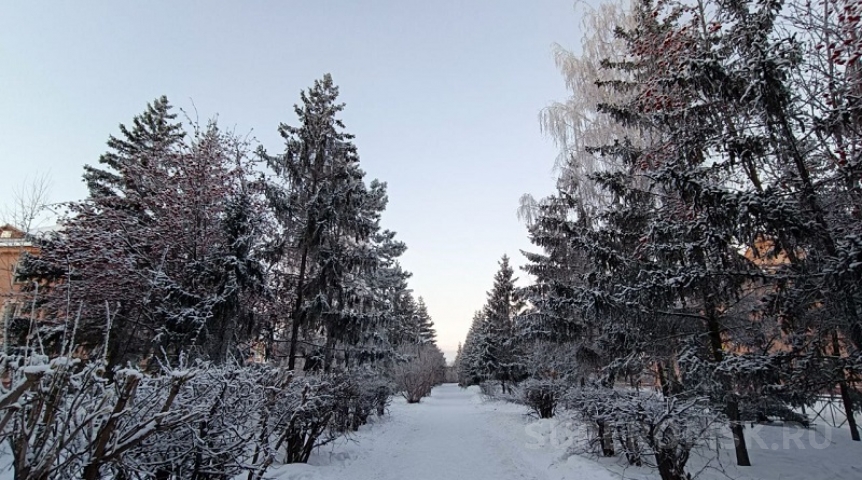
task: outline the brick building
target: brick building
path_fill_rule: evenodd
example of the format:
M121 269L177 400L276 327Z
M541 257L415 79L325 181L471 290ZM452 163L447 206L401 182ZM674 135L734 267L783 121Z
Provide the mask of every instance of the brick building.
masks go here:
M4 321L16 313L16 309L22 308L20 290L21 284L15 281L15 274L18 263L24 253L37 254L39 250L29 235L19 229L7 224L0 227L0 312Z

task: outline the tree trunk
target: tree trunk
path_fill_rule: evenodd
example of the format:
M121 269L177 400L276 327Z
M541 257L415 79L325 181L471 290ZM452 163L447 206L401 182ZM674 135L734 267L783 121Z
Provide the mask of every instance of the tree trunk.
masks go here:
M615 452L614 449L612 431L606 427L605 422L601 421L597 422L598 428L598 434L601 446L603 456L608 457L614 456Z
M666 398L670 397L670 390L667 379L665 375L664 370L662 366L662 362L658 361L657 364L657 374L663 396Z
M851 435L852 441L860 441L860 436L854 415L853 402L851 397L846 379L846 374L843 367L840 372L840 379L838 383L844 409ZM837 332L833 330L832 335L832 344L833 354L836 358L840 358L840 346Z
M744 435L743 425L739 420L738 401L735 396L730 396L726 405L726 413L730 421L731 430L734 441L735 450L737 461L737 465L742 466L751 466Z
M727 398L725 406L725 412L730 422L730 427L734 441L735 452L738 466L751 466L744 435L744 426L739 420L739 409L738 400L733 390L729 380L722 380L724 392ZM714 361L718 364L723 360L723 352L720 327L716 314L715 306L709 298L705 296L705 309L708 333Z
M855 420L852 401L846 381L841 381L839 384L840 392L847 419L851 434L852 441L860 441L860 434Z
M325 344L325 348L323 370L326 374L327 373L331 372L332 366L334 362L335 356L335 351L336 341L334 337L327 331L327 338Z
M303 254L301 260L299 276L297 287L297 297L291 317L291 328L290 347L288 361L288 370L295 370L295 362L297 354L298 337L301 317L301 307L303 300L304 286L308 251L307 247L303 249Z
M662 480L687 480L685 474L678 469L675 464L673 450L658 449L655 453L656 462Z

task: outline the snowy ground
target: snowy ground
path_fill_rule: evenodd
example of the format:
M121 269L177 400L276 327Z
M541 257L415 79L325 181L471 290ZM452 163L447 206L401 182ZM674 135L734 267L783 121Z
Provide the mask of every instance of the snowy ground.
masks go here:
M524 480L561 478L552 474L548 467L561 452L545 451L528 447L531 442L524 429L529 420L523 407L497 402L483 402L474 388L465 391L452 383L434 389L431 396L419 404L409 405L399 399L392 404L390 416L376 424L365 428L354 437L355 442L340 442L316 454L307 465L286 465L270 473L279 480L327 480L331 479L374 480L435 480L468 478L478 480ZM620 479L605 468L587 459L579 459L577 479L586 480Z
M386 480L391 479L436 480L469 478L475 480L598 480L623 479L652 480L659 477L651 469L626 467L617 459L595 459L567 453L571 444L567 435L581 435L580 431L563 419L539 420L526 416L524 407L500 402L483 402L476 389L463 390L455 385L447 384L434 389L432 396L414 406L397 399L391 407L391 415L378 422L363 428L350 439L340 441L315 453L308 465L285 465L270 470L268 477L279 480ZM821 426L805 431L772 426L747 429L753 466L745 469L735 467L729 450L723 449L718 463L712 450L691 460L692 467L709 466L697 477L708 480L728 479L803 480L859 480L862 476L862 444L850 441L848 432Z

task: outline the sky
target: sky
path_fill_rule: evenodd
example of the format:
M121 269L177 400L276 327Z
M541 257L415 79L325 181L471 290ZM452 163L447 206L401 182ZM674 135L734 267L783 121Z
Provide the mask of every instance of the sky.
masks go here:
M273 153L284 148L276 130L279 123L297 124L292 107L299 99L299 92L330 72L347 106L342 116L356 143L367 179L378 178L388 183L389 203L382 226L395 231L408 247L401 264L412 273L411 288L425 299L438 331L438 343L451 361L470 324L474 312L483 306L501 255L508 254L516 267L525 263L519 250L532 248L524 225L516 216L519 196L529 192L540 198L553 190L556 147L540 130L538 116L544 107L567 96L563 79L553 63L554 43L576 49L581 36L574 0L517 0L257 1L37 2L10 0L0 3L0 167L5 192L45 173L51 177L50 200L60 202L81 199L87 194L81 179L84 164L96 164L109 135L145 109L147 103L164 94L177 107L202 120L217 116L221 126L251 137Z

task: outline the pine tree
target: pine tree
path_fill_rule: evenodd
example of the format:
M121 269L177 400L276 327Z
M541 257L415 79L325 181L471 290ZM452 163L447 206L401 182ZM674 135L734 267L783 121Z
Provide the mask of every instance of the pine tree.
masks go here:
M281 309L288 310L272 314L289 319L289 331L276 333L280 329L272 325L270 337L283 336L288 344L288 368L295 369L301 345L305 351L305 368L330 369L336 360L336 351L342 351L340 361L348 362L351 349L339 347L390 343L381 337L384 322L381 310L390 312L392 299L379 298L382 292L376 289L403 291L402 279L392 278L394 285L376 283L388 275L404 276L394 260L404 251L403 244L394 241L392 232L381 231L380 216L387 204L386 184L375 180L366 186L356 148L338 115L344 108L344 103L338 103L338 89L328 74L301 95L301 104L294 107L299 126L281 125L279 130L285 141L285 153L273 157L261 149L260 154L275 175L265 181L268 202L279 227L272 237L270 249ZM378 357L380 352L352 351L354 359Z
M514 272L509 263L509 258L505 254L499 263L500 268L494 277L493 287L488 293L488 298L482 313L482 320L476 333L475 343L477 368L484 379L500 381L505 392L508 383L516 382L522 378L524 369L514 322L523 305L516 292Z
M135 169L135 174L139 173L138 167L158 168L158 157L174 152L186 135L180 123L172 123L176 118L176 114L171 112L172 107L164 95L151 102L143 113L135 117L131 130L121 123L120 127L121 137L110 136L107 142L110 150L99 158L102 168L86 165L83 178L87 186L90 198L97 202L106 203L112 202L125 203L128 208L141 208L131 203L135 195L145 197L152 193L148 184L130 173L130 169Z
M479 347L480 331L485 321L485 318L481 311L476 311L472 320L471 326L465 339L459 360L456 366L460 385L464 387L477 384L483 380L483 373L480 369Z
M343 224L355 219L355 212L340 211L336 195L356 181L358 159L351 135L343 132L344 125L336 116L345 106L337 102L338 88L333 84L331 76L327 75L321 80L316 81L310 90L301 92L301 104L293 107L301 125L296 127L283 124L278 129L285 142L285 151L283 155L271 156L261 149L260 154L276 176L267 183L266 194L273 212L282 229L277 235L273 256L281 266L280 275L287 278L287 290L292 296L290 312L285 312L290 318L288 369L295 369L301 328L320 328L320 305L315 312L306 303L317 298L327 286L335 284L338 279L329 278L337 271L322 272L318 264L327 253L334 254L328 247Z
M417 337L417 342L421 344L431 343L435 343L436 339L436 331L434 328L434 324L428 312L423 298L420 296L417 302L416 310L417 326L418 330Z

